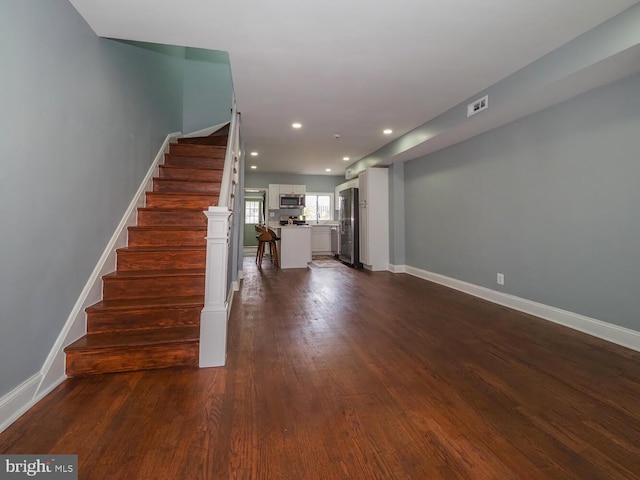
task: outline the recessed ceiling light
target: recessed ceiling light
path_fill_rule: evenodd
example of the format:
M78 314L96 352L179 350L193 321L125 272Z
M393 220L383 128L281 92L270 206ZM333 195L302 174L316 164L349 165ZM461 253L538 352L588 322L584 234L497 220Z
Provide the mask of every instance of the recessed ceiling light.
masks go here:
M346 156L344 158L343 156L343 161L349 161L350 159L350 157Z
M383 129L383 134L388 135L393 133L394 132L390 129L385 129L384 131Z
M254 156L258 156L258 152L254 151L253 150L250 154L250 155L256 157Z
M327 172L331 172L331 168L326 168L325 171Z
M296 129L300 129L302 126L302 124L297 122L296 122L291 125L292 127L292 128Z
M253 169L257 169L257 166L255 165L251 165L251 167L249 168Z

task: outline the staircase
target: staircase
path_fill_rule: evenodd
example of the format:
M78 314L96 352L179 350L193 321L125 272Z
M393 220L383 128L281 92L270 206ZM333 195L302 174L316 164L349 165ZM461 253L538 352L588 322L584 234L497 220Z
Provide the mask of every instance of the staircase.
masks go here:
M181 366L199 366L199 333L200 315L204 302L207 219L203 212L211 205L217 205L223 171L228 131L227 127L207 137L183 138L172 144L157 177L153 179L153 190L146 193L146 207L138 209L137 225L128 229L128 246L117 250L117 270L103 277L103 300L87 308L87 334L65 348L67 376L75 376Z

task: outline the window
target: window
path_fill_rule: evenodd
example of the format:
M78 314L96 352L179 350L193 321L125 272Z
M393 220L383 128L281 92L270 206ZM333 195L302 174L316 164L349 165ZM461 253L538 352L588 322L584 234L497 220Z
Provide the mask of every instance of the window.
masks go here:
M304 214L306 218L307 222L314 222L329 221L333 219L333 210L332 206L333 202L333 193L309 193L306 194Z
M261 207L262 201L258 200L245 200L245 224L262 224L262 209Z

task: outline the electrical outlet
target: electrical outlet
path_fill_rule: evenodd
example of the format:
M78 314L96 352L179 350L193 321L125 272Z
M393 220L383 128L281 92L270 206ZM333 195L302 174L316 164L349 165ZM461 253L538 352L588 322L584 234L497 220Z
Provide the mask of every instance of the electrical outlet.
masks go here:
M504 274L500 273L497 273L497 283L500 285L504 285L505 280L504 278Z

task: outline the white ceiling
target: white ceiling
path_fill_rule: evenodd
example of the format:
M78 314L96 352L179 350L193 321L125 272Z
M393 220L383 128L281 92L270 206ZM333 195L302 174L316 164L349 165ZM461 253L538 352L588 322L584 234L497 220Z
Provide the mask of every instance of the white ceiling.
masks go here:
M259 157L247 161L258 166L257 171L322 174L330 167L333 175L343 175L346 166L431 119L638 2L634 0L398 0L389 3L360 0L295 1L291 0L238 0L234 1L188 0L70 0L99 36L229 51L238 109L242 112L242 131L247 150L258 150ZM290 126L294 120L303 123L303 129L293 130ZM392 136L383 136L383 128L393 128ZM343 156L350 156L351 162L342 161Z

